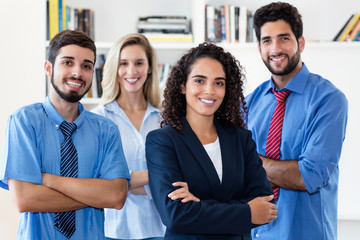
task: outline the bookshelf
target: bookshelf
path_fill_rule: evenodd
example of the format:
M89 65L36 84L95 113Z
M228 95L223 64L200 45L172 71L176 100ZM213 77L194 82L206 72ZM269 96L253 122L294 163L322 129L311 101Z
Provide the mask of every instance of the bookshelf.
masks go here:
M127 2L115 0L106 0L102 1L90 0L67 0L67 4L74 8L88 8L94 10L95 14L95 40L99 52L106 54L112 43L122 36L128 33L136 32L136 24L139 16L160 15L182 15L191 20L191 24L194 42L153 42L152 44L156 51L158 56L159 63L175 63L178 58L188 49L205 40L205 4L211 5L217 8L225 4L231 4L237 6L246 6L249 11L254 12L259 7L271 1L265 0L254 1L248 0L228 0L224 1L216 0L186 0L182 1L170 0L166 1L162 0L155 0L149 1L143 0L139 0L135 2ZM310 5L300 0L287 1L297 6L303 17L304 25L304 35L308 43L310 39L312 44L321 48L331 48L338 45L330 45L327 41L331 41L351 13L354 9L354 5L360 9L360 3L354 0L345 0L340 13L335 6L328 9L327 8L323 18L315 9L321 9L324 5L329 6L328 2L325 0L316 1ZM246 54L248 53L252 54L257 51L257 45L254 43L218 43L240 59L244 59L243 64L247 70L254 68L250 62L248 66ZM81 102L89 109L97 105L98 101L84 98ZM326 18L330 14L336 14L337 18ZM358 50L359 44L355 43L350 45ZM320 15L318 18L313 15ZM317 30L322 28L322 32Z

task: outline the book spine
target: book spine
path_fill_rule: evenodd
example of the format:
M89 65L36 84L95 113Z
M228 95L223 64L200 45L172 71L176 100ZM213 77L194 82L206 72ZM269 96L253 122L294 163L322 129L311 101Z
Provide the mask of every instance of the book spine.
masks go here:
M220 22L221 20L221 41L226 41L226 33L225 18L225 6L221 6L220 9L220 13L221 17Z
M229 5L225 5L225 33L226 37L225 42L230 42L230 26L229 11Z
M58 20L59 27L59 31L60 33L63 29L64 31L63 26L63 20L64 22L63 15L63 1L61 0L57 0L59 1L58 6L58 14L59 22Z
M207 41L215 42L215 28L214 19L215 21L214 12L215 14L214 6L208 5L206 9L207 9L207 20L206 18L207 26Z
M49 0L49 39L52 39L59 31L59 0Z
M354 16L346 27L343 32L340 36L339 41L345 41L346 38L353 27L357 21L360 17L360 13L359 13Z
M240 43L244 43L246 42L247 24L247 8L245 6L241 6L240 9L239 26L239 41Z
M67 29L67 20L68 22L67 15L67 9L66 0L62 0L62 29L65 30Z
M239 43L239 23L240 9L239 7L235 7L235 42L238 43Z
M230 42L233 43L235 42L235 7L232 5L229 6L230 22Z

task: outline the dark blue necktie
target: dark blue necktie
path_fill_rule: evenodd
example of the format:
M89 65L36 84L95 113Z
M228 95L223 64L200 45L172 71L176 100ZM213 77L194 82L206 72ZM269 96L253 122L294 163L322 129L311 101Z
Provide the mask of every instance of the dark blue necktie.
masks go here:
M71 177L76 178L78 175L78 157L76 149L72 141L72 134L77 128L76 124L67 122L68 121L63 121L60 126L60 129L64 135L64 140L61 145L61 176L67 177ZM55 213L55 218L54 225L56 229L69 239L72 236L76 229L75 222L75 211L69 211L67 212L63 212Z

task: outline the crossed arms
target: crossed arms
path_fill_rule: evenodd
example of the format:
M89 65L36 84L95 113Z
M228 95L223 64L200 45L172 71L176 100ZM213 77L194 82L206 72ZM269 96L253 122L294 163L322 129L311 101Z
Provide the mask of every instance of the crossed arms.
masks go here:
M9 189L11 193L19 212L61 212L81 209L86 207L105 208L110 208L121 209L125 202L127 194L127 179L121 178L116 178L112 180L85 178L76 178L64 177L47 173L43 173L43 181L41 185L29 182L12 179L8 179Z

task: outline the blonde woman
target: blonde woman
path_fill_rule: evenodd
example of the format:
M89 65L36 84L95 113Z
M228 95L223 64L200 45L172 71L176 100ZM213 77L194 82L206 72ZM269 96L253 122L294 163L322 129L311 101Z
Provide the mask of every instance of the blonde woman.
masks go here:
M105 209L105 234L108 239L162 239L165 230L154 205L148 185L148 174L145 156L145 140L148 133L149 132L160 127L159 113L160 99L159 80L156 56L154 50L146 38L140 34L129 34L116 41L109 52L104 68L102 84L103 90L103 94L101 100L103 104L92 111L107 117L114 121L118 126L120 131L124 152L131 174L131 179L129 183L129 193L124 207L121 211L110 209Z

